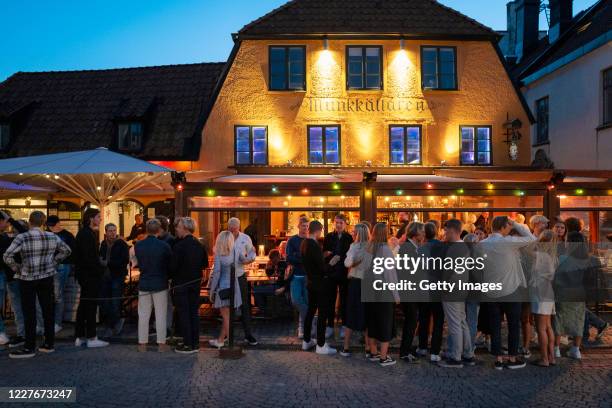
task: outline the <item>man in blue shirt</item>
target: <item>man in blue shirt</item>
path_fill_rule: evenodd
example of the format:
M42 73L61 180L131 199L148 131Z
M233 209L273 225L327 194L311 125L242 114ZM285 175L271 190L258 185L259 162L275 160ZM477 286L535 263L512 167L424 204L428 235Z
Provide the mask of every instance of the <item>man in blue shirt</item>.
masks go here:
M304 322L308 309L308 296L306 286L306 282L305 271L302 262L300 248L303 240L308 237L308 231L309 221L307 217L301 216L298 222L298 234L292 237L288 240L286 249L287 259L287 263L292 267L292 274L290 284L290 289L291 299L294 306L298 311L299 315L298 338L302 339L304 335Z

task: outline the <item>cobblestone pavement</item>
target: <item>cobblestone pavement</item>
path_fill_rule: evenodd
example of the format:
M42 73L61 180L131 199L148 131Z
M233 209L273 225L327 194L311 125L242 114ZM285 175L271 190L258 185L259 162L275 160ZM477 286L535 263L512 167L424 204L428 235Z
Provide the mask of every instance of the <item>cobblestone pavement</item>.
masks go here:
M491 357L479 354L480 364L474 368L446 369L424 362L409 364L400 361L395 366L381 367L364 359L363 354L355 353L351 358L320 356L310 352L248 349L241 360L220 360L216 351L205 349L196 355L179 355L173 352L161 353L151 350L146 353L138 353L133 345L113 345L104 349L77 349L66 342L61 342L56 353L27 360L9 360L6 351L0 352L0 386L72 386L77 388L78 407L117 407L188 407L192 406L221 407L247 406L251 407L336 406L406 407L411 406L467 406L500 407L507 406L612 407L612 351L608 349L593 349L585 351L581 363L562 358L558 366L545 369L533 366L524 369L496 371L491 368Z

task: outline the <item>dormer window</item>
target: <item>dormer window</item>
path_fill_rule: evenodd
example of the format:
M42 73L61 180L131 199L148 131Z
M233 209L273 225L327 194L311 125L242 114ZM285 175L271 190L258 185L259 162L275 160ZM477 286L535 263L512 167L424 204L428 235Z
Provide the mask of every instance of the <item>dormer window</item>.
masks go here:
M141 122L127 122L118 124L118 146L119 150L128 151L137 151L142 148L143 136L143 126Z
M0 123L0 150L4 150L8 148L10 140L10 125L7 123Z

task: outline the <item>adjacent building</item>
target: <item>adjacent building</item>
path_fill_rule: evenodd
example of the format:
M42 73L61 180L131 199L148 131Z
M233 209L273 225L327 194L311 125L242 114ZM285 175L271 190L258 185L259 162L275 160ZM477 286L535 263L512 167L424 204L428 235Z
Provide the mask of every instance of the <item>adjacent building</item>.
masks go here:
M531 128L530 137L534 161L579 176L601 176L603 180L610 176L612 168L612 9L609 1L599 0L574 16L572 0L549 0L550 28L545 36L538 26L538 16L542 5L539 0L516 0L508 3L508 29L505 38L506 54L513 74L536 120ZM612 232L612 199L576 193L577 189L560 189L558 193L563 216L576 215L583 219L588 229L602 228L600 236Z

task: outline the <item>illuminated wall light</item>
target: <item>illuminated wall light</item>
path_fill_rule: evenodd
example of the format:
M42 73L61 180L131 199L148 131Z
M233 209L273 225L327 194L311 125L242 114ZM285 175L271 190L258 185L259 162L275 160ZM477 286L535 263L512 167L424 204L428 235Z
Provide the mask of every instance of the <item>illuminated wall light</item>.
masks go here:
M433 188L433 185L431 183L427 183L426 186L427 189L429 189Z
M582 195L584 194L584 190L582 189L576 189L575 192L577 195Z
M461 188L457 190L457 193L460 194L464 194L464 190L465 189Z
M365 197L367 198L371 198L372 196L372 191L368 189L366 189L365 192Z
M524 196L525 194L525 192L521 190L517 190L516 193L516 195L520 196Z
M276 186L272 186L271 190L273 194L274 193L278 193L279 191L278 187Z
M248 195L247 191L243 190L240 192L240 194L242 197L246 197Z
M612 195L612 190L608 190L608 195Z
M399 189L397 190L396 191L396 195L398 195L398 196L403 194L403 190Z
M306 188L304 188L301 190L302 194L308 194L309 192L310 191Z
M338 190L340 189L340 185L337 183L333 183L332 185L332 189L334 190Z
M50 175L46 174L45 175L46 178L50 178Z
M19 175L22 176L23 176L24 173L20 172Z
M215 190L213 189L207 189L206 191L206 195L209 196L214 196L215 194Z
M58 175L54 175L54 179L56 179L56 180L60 178Z
M97 186L96 189L97 191L101 191L103 189L99 186Z
M488 183L487 185L487 189L489 190L493 190L494 189L494 185L492 183Z
M178 184L176 187L177 190L179 191L183 191L184 187L183 184Z

